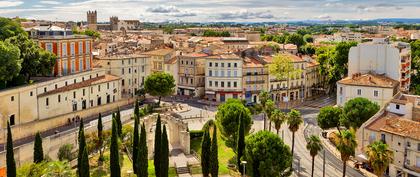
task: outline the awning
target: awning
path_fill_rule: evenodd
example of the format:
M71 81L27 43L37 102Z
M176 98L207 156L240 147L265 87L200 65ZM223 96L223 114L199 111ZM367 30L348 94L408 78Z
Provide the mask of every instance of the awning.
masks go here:
M213 91L205 91L205 94L213 94L211 95L217 94Z
M356 159L359 161L363 162L367 162L368 160L368 159L365 154L360 154L356 156Z

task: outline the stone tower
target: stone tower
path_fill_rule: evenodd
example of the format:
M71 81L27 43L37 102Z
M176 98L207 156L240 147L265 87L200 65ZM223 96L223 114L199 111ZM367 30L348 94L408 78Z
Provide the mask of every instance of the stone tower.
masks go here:
M111 16L110 19L110 25L111 31L116 31L120 30L118 28L118 23L119 21L117 16Z
M97 30L97 12L96 10L94 11L88 11L87 14L87 21L88 29L93 30Z

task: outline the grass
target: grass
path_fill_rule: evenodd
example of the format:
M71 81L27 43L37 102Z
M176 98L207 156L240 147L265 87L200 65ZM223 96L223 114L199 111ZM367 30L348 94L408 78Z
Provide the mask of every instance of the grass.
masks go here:
M154 165L153 160L149 160L148 163L148 176L151 177L155 177L156 175L155 176ZM176 171L177 170L173 167L169 167L168 176L169 177L175 177L177 176Z
M219 169L219 174L223 175L224 174L229 174L230 170L228 167L228 163L230 159L232 159L235 155L235 154L231 148L227 147L225 142L221 137L221 136L219 129L217 133L218 143L218 149ZM196 152L199 157L201 153L201 142L202 138L194 138L196 139L191 139L190 144L190 148ZM192 167L192 170L193 174L198 174L195 172L201 173L201 168L199 167Z

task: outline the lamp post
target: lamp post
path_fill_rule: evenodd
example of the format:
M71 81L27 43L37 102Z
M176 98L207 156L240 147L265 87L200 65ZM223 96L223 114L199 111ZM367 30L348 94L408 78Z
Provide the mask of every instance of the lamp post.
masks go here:
M246 177L246 170L245 172L246 168L247 161L241 161L241 163L243 166L243 177Z

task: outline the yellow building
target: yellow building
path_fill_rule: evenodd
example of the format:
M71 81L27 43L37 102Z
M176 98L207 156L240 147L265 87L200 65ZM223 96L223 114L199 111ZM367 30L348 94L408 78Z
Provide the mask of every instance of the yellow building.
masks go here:
M178 73L179 79L177 95L186 95L194 97L200 97L204 96L205 78L205 59L208 55L204 53L192 53L188 54L182 55L178 57Z
M159 49L151 51L147 52L141 54L147 57L146 65L148 66L146 71L146 75L148 75L155 72L164 72L172 74L175 80L175 85L178 85L178 68L176 55L174 49Z
M243 80L242 80L244 92L245 92L245 96L244 97L248 104L249 103L258 103L259 101L259 93L264 90L268 92L268 86L269 82L268 77L269 72L268 71L268 65L265 65L260 61L256 59L252 58L247 58L243 59L243 67L242 71L243 75Z

